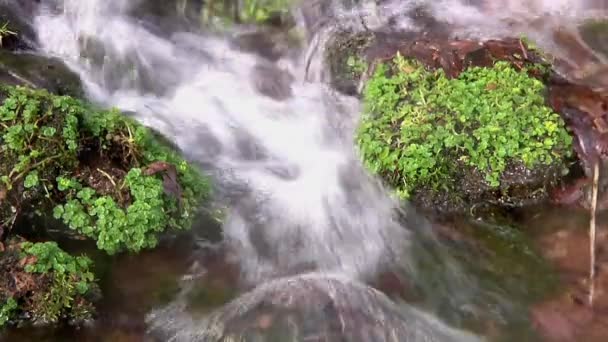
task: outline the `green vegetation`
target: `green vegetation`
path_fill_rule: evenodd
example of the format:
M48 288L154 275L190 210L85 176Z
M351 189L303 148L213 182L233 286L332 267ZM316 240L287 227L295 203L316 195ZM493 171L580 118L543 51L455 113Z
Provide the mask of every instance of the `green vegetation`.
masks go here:
M293 2L293 0L256 0L234 1L225 0L219 1L216 0L206 1L202 9L202 18L203 22L207 22L214 17L222 20L225 24L229 24L237 22L248 23L262 23L270 19L272 15L279 14L285 14L289 7Z
M441 70L428 71L416 61L398 55L388 64L379 64L367 85L364 93L365 111L358 135L358 142L362 156L367 166L393 186L401 198L408 198L422 189L450 194L463 193L462 183L473 177L480 178L484 186L490 189L500 189L504 172L511 166L522 165L529 170L558 165L563 170L564 160L571 152L571 139L560 116L545 105L543 83L524 72L517 71L507 62L496 62L492 68L471 67L452 80Z
M92 263L90 259L84 256L74 257L61 250L55 242L35 243L25 242L21 239L9 239L6 250L0 254L0 269L4 277L0 281L0 301L5 302L0 309L0 326L4 325L11 320L26 317L34 322L47 323L55 323L62 319L69 319L73 321L83 321L91 318L93 314L93 308L90 300L97 289L93 274L90 269Z
M246 0L240 11L240 17L242 21L249 22L262 22L267 20L273 13L277 13L286 10L290 4L292 0Z
M4 302L0 308L0 327L4 326L11 318L18 307L17 302L11 297Z
M359 77L365 72L367 68L367 64L364 59L361 58L357 56L349 56L346 63L354 77Z
M2 42L3 38L16 35L17 33L11 30L8 25L10 24L7 22L6 22L1 26L0 27L0 47L2 46Z
M45 275L49 280L49 288L45 291L37 291L32 298L35 304L33 308L34 321L57 322L68 309L71 315L80 320L90 318L92 309L81 297L86 295L94 284L94 276L90 269L92 262L89 258L82 256L74 257L61 250L55 242L35 243L26 242L21 245L22 249L21 258L26 259L34 256L35 261L25 266L25 272Z
M168 228L182 229L189 228L200 203L209 193L208 183L197 171L148 129L125 117L115 110L99 110L71 97L53 95L47 92L20 87L3 87L0 91L4 100L0 110L0 209L0 224L9 228L20 214L34 211L41 215L52 213L77 233L96 240L99 248L111 254L125 249L136 252L157 245L157 234Z

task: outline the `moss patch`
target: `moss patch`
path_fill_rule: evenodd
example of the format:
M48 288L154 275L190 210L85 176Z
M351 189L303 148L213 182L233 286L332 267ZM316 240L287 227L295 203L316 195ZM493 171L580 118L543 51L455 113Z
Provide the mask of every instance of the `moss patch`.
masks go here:
M468 205L486 199L510 200L523 194L529 196L557 179L566 168L565 159L570 156L572 140L561 117L545 105L543 83L522 71L518 71L509 62L496 62L490 67L470 67L454 78L447 77L443 70L428 70L415 60L407 59L398 54L390 63L379 63L364 92L365 109L358 135L358 142L363 159L370 169L381 176L393 187L401 198L423 199L434 206L438 200L450 207ZM542 178L542 182L527 182L526 178L536 174ZM517 188L516 184L525 186L525 192Z
M335 35L330 42L325 54L325 58L328 62L331 79L330 80L331 85L337 90L350 95L356 95L359 81L367 68L366 63L365 51L375 39L375 34L366 32L356 33L345 31Z
M76 322L81 322L91 318L93 314L93 307L90 300L97 287L94 281L94 277L90 269L92 263L89 258L82 256L74 257L64 252L54 242L32 243L17 239L11 239L8 244L6 250L0 254L0 272L3 276L0 282L0 316L0 326L13 321L18 321L25 318L34 322L45 323L55 323L62 319L66 319Z
M99 248L111 254L124 250L136 252L157 245L157 234L168 228L188 229L199 206L209 193L209 183L197 170L180 157L178 153L159 141L150 130L123 116L118 111L96 109L76 99L21 87L3 87L0 91L3 102L0 109L0 224L6 232L21 215L33 212L43 216L52 214L78 234L95 239Z

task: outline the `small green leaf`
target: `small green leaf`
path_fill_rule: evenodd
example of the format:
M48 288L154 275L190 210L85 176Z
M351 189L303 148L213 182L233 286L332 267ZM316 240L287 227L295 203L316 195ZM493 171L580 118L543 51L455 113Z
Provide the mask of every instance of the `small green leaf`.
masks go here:
M32 171L34 172L30 172L26 177L24 181L24 186L27 190L28 189L35 187L39 184L39 180L37 171Z

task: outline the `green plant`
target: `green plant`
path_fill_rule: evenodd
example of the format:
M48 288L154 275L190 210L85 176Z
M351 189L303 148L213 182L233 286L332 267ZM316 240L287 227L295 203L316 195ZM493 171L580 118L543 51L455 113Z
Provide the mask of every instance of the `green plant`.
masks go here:
M358 77L359 76L365 72L367 68L367 64L364 59L357 56L348 56L347 61L346 63L350 70L353 75Z
M563 162L565 157L570 155L571 139L560 116L546 106L543 95L544 87L543 83L524 72L517 71L507 62L497 62L490 68L472 67L461 73L458 78L449 79L442 70L429 71L416 61L407 59L398 54L390 64L379 64L366 87L364 95L365 111L358 133L358 144L364 161L371 170L380 175L395 188L400 198L407 198L420 188L430 187L436 191L450 192L456 190L461 179L457 178L464 168L471 175L480 174L489 188L498 188L501 183L501 176L509 164L521 164L530 169Z
M9 321L16 310L17 310L18 306L16 301L11 297L10 296L0 307L0 327L4 326Z
M123 249L135 251L156 246L156 234L168 228L188 229L197 210L210 191L208 182L197 169L188 163L173 149L147 128L124 116L116 110L100 110L74 98L55 96L47 92L20 87L3 87L0 91L5 96L0 111L0 191L5 192L7 201L0 201L0 221L9 226L19 214L33 209L43 214L51 212L78 233L96 240L100 249L112 254Z
M90 269L92 262L89 258L82 256L74 257L61 250L55 242L34 243L25 242L21 244L22 249L21 258L25 260L34 256L35 261L25 266L25 272L46 275L50 280L50 288L46 291L34 294L36 305L33 312L37 319L47 322L56 322L66 311L75 308L78 303L78 298L86 295L94 284L94 276Z
M261 22L267 20L272 13L284 10L289 6L291 0L245 0L240 11L240 17L243 21L250 22Z
M142 249L156 246L157 241L155 233L161 232L168 226L179 229L180 223L171 220L169 209L175 212L178 207L165 195L162 181L154 177L144 176L140 168L132 168L119 186L123 188L128 188L133 201L125 210L110 196L100 196L92 189L88 187L83 188L74 180L58 179L58 183L63 190L72 190L67 203L56 207L53 213L57 219L61 219L72 228L96 240L98 248L106 251L111 254L115 253L123 246L132 251L138 252Z
M273 14L282 14L286 13L293 0L253 0L237 1L225 0L219 1L215 0L211 0L205 2L201 10L201 19L203 23L209 23L213 21L229 26L235 23L254 23L258 24L266 22Z

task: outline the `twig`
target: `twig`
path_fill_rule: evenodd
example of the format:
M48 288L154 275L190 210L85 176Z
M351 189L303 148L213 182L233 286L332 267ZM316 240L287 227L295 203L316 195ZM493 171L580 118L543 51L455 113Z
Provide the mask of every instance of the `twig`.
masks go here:
M526 47L524 45L522 39L519 39L519 45L521 50L523 54L524 60L528 60L528 56Z
M114 188L117 186L111 175L103 170L102 170L99 168L97 168L97 171L101 173L103 175L113 184Z
M594 166L594 171L592 189L591 215L590 222L590 241L589 245L590 251L590 259L589 282L589 305L593 306L594 292L595 264L595 255L596 233L596 215L598 192L599 168L599 162L600 164L599 157Z

